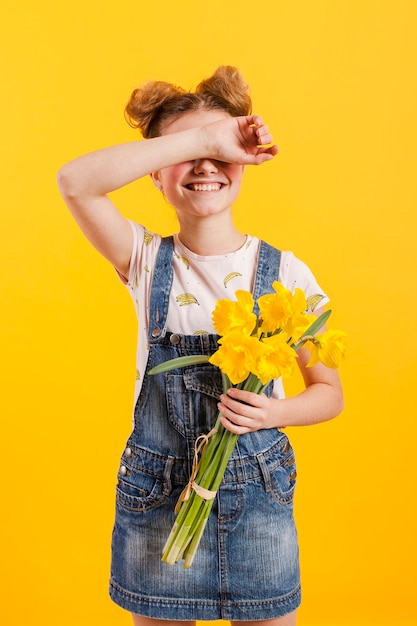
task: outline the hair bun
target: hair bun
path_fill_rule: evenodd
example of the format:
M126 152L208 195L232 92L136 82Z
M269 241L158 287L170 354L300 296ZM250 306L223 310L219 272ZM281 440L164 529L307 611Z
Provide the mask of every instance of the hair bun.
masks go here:
M152 136L152 126L155 119L158 115L158 111L171 102L186 93L184 89L163 81L150 81L133 91L125 108L125 117L129 125L140 130L142 134L145 138Z
M249 88L240 72L236 67L230 66L220 66L211 77L202 81L196 88L196 93L202 96L208 104L212 103L217 108L223 108L229 112L229 114L235 117L245 115L250 115L252 111L252 104L249 92Z

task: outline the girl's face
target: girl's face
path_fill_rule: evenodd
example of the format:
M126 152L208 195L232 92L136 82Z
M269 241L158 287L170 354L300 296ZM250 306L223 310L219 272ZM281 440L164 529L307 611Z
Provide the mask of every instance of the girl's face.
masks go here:
M217 214L230 209L239 192L244 168L243 166L210 159L204 158L177 164L163 169L153 174L153 178L161 185L165 196L170 203L176 210L178 218L182 223L186 217L203 217ZM204 110L189 112L175 119L164 128L163 135L179 132L193 128L203 126L230 116L223 110Z

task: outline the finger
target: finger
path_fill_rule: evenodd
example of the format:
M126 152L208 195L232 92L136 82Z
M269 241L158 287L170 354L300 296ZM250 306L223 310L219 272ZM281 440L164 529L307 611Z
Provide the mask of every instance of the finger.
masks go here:
M239 420L240 418L251 419L255 418L258 408L253 406L253 405L230 399L223 396L220 403L219 410L228 417L232 417L233 421L236 415Z
M275 145L273 141L273 137L271 133L267 132L263 132L261 133L257 133L257 137L256 139L258 146L270 146Z
M231 387L227 390L226 399L229 398L236 400L240 403L244 403L251 406L257 407L261 407L264 403L263 396L252 392Z
M263 120L262 120L261 116L254 114L253 115L247 116L246 117L247 124L250 126L254 126L259 127L263 124Z
M229 400L227 401L218 403L218 409L220 413L235 423L248 425L250 420L255 419L257 409L249 405L245 405L241 403L234 401Z
M260 149L256 155L252 157L250 164L257 165L264 163L273 159L278 153L278 146L272 146L264 149Z
M260 144L265 144L272 143L273 140L272 135L269 131L268 127L265 125L260 126L262 127L257 128L255 132L256 132L257 139Z
M245 434L251 431L251 429L247 427L243 426L241 426L233 422L224 416L220 416L220 420L225 429L226 429L233 433L238 435Z
M271 145L261 146L258 147L258 155L256 156L261 156L265 154L270 156L273 157L277 154L278 154L279 150L278 146L275 144Z
M278 146L274 145L270 146L268 145L264 146L258 145L257 148L256 153L247 153L244 160L242 160L242 164L249 165L259 165L267 161L271 160L277 155L279 151Z
M226 418L235 424L241 426L249 426L251 422L255 417L254 412L257 410L248 405L244 405L237 402L233 402L229 400L228 404L221 402L218 405L219 412Z
M273 141L273 139L271 135L265 135L265 136L257 138L257 146L260 147L269 147L272 145Z
M239 426L250 426L255 419L255 415L248 415L245 413L239 413L220 403L219 411L222 415L235 424ZM254 409L251 410L254 411Z

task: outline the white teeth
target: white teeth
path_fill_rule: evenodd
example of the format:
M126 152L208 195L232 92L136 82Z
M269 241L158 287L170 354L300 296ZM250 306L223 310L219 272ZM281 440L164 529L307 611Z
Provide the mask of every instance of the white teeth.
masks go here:
M205 191L207 192L216 191L220 190L221 186L220 183L213 183L209 184L193 184L191 188L195 191Z

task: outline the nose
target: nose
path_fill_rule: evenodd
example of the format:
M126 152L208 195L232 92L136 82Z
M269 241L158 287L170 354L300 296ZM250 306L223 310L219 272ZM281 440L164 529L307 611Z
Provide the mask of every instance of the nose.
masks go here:
M218 168L216 164L213 160L206 158L200 159L195 160L194 165L194 173L198 175L204 175L216 173L218 172Z

